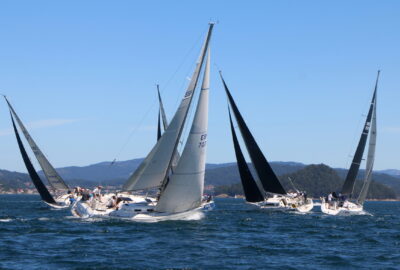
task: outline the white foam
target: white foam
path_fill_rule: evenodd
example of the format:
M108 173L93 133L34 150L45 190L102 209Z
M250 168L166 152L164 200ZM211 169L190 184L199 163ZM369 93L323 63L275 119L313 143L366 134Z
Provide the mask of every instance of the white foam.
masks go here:
M8 218L4 219L0 219L0 222L10 222L14 219Z

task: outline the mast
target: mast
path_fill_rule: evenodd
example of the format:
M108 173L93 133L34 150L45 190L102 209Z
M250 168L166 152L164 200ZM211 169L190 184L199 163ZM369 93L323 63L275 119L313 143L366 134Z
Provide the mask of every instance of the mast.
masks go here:
M175 213L187 211L198 207L201 205L204 187L204 182L206 155L208 116L209 77L210 71L210 49L208 49L208 55L205 67L202 86L196 110L189 135L180 159L172 174L169 176L169 180L161 191L159 200L155 210L159 212Z
M66 191L70 189L55 169L50 163L34 141L13 108L8 99L4 96L5 99L9 107L10 111L15 118L21 130L30 146L44 173L52 189L57 190L61 190Z
M10 109L10 114L15 134L20 151L24 162L32 181L40 195L42 200L50 204L57 204L56 202L44 184L35 170L31 162L20 138L19 133L15 124L13 116Z
M211 36L212 30L214 24L210 24L206 39L202 47L200 55L194 72L189 85L180 105L171 122L162 136L144 160L123 186L123 190L127 191L147 189L155 187L164 186L174 159L177 147L183 130L183 128L192 99L194 92L196 88L201 68L202 68L205 56Z
M286 194L286 192L279 180L273 171L271 167L255 140L238 109L234 100L223 78L221 72L220 75L231 107L236 119L246 147L249 154L254 167L259 178L261 182L265 192L270 193L282 194Z
M232 120L231 113L228 106L229 115L231 130L232 137L235 151L237 163L241 181L246 201L251 202L259 202L264 200L264 196L263 196L254 179L249 168L242 152L240 146L234 127Z
M377 134L376 110L377 104L377 88L380 71L378 71L375 87L374 94L374 98L372 102L373 108L373 112L372 117L370 134L369 139L369 146L367 160L366 164L366 168L363 186L361 190L358 198L357 203L361 205L363 204L367 196L369 188L370 183L372 179L373 167L375 158L375 154Z
M352 163L347 175L341 191L342 195L346 195L351 199L356 179L360 166L365 148L368 136L371 126L371 121L373 113L376 94L376 90L374 92L369 110L363 129L356 151L352 161ZM378 82L378 78L376 82ZM379 77L379 72L378 75Z

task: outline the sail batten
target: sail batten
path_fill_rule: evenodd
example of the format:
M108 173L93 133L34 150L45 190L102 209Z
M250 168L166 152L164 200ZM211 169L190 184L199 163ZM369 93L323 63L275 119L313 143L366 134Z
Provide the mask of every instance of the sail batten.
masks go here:
M57 203L49 192L45 185L43 183L33 166L25 149L21 139L14 120L12 113L10 109L10 114L15 134L20 151L24 162L30 176L33 183L40 195L42 200L50 204L52 204L56 205Z
M196 88L200 73L208 47L213 27L211 23L208 32L200 53L192 78L177 111L165 131L156 144L144 160L123 186L123 190L127 191L149 189L163 185L168 177L169 171L176 155L178 143L182 133L184 124L187 117L188 111Z
M241 133L251 160L257 174L257 175L261 182L265 192L269 193L282 194L286 194L286 191L273 171L271 167L255 140L236 105L236 104L221 74L221 77L225 91L228 97L228 100L239 127Z
M10 103L5 96L5 99L9 107L10 111L15 118L20 128L32 150L50 185L54 190L65 191L69 190L68 186L61 177L55 169L50 163L45 156L31 136L18 116Z

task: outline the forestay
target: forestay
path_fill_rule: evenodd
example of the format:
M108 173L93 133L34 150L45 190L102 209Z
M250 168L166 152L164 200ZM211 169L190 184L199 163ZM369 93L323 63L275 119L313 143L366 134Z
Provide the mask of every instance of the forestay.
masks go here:
M201 205L204 186L205 165L207 136L208 116L209 77L210 69L210 53L208 49L208 55L204 73L203 81L198 103L193 121L189 135L181 157L172 175L171 175L168 183L162 192L156 207L156 211L161 212L175 213L182 212L193 209Z
M147 189L160 186L162 182L166 179L168 172L171 166L182 131L192 99L198 80L201 68L203 64L205 55L207 50L213 27L213 24L210 24L206 39L202 47L201 52L189 85L177 111L164 133L144 160L123 186L123 190L127 191Z

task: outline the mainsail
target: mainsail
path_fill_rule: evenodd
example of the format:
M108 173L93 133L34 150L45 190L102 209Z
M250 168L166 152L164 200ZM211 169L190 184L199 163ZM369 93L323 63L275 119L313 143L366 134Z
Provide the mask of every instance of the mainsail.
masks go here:
M264 196L263 196L254 179L242 152L240 146L234 127L231 116L231 113L229 109L229 116L232 136L236 157L238 168L243 189L246 201L251 202L259 202L264 200Z
M210 52L208 49L208 55L204 73L202 86L195 114L190 132L181 157L174 171L169 178L168 184L162 191L156 207L156 211L161 212L175 213L182 212L199 207L201 204L204 186L205 165L207 136L208 116L209 77L210 69Z
M168 177L168 173L174 158L175 154L183 128L197 83L211 36L213 24L210 24L206 39L202 47L201 52L189 85L187 90L176 113L164 133L144 160L123 186L123 190L127 191L147 189L160 186Z
M10 114L14 130L18 144L24 162L32 181L40 195L42 200L50 204L57 204L56 202L44 184L35 170L30 160L21 140L19 133L15 124L13 116L10 110Z
M352 162L351 166L347 174L346 179L343 185L341 193L343 195L345 195L351 198L353 192L356 179L360 166L364 152L368 136L371 126L371 121L373 113L376 94L375 90L373 96L369 110L359 142L354 156Z
M230 104L233 112L238 124L241 133L246 147L256 172L261 182L265 192L270 193L282 194L286 194L286 192L279 180L273 171L270 165L259 147L250 131L237 107L233 98L221 74L221 78Z
M65 191L69 190L69 188L66 184L61 177L50 163L30 135L20 119L11 105L6 96L5 99L13 116L14 116L20 128L31 148L43 171L50 185L54 190Z
M369 139L369 146L367 159L366 166L364 181L361 191L357 200L357 203L362 205L367 197L368 192L370 183L372 179L372 175L375 156L375 152L377 135L376 111L377 103L377 88L379 76L380 72L378 70L378 73L375 86L373 102L371 105L373 105L373 110L371 123L371 127Z

